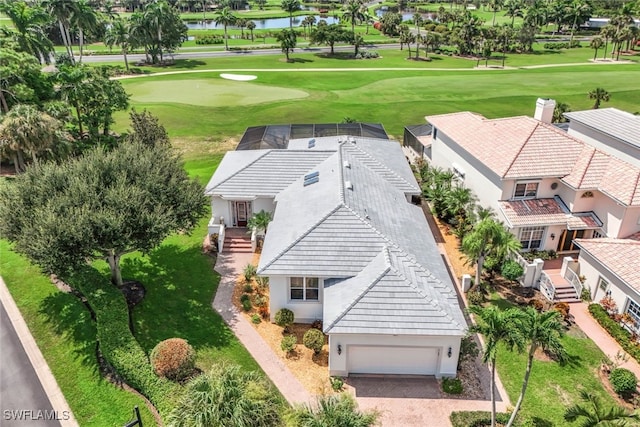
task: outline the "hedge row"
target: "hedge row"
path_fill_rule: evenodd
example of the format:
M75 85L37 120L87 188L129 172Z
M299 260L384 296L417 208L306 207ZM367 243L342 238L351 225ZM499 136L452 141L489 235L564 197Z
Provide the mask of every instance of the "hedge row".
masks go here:
M597 320L604 329L620 344L624 351L640 362L640 348L631 338L631 333L625 329L617 322L611 318L601 305L595 303L589 305L589 311L595 320Z
M170 381L160 378L155 374L146 354L129 329L129 313L125 299L122 293L106 279L97 273L88 271L74 278L71 284L82 292L96 315L97 337L102 354L106 360L117 373L125 382L148 398L163 416L167 415L173 407L172 397L178 395L178 386Z
M453 427L480 427L489 426L491 422L491 413L487 411L453 411L449 417ZM496 413L496 421L499 423L505 424L509 421L510 414L504 413Z

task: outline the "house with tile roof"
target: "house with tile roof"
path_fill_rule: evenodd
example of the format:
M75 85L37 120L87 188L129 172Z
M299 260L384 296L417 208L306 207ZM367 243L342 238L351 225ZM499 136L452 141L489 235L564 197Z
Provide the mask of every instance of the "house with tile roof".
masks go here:
M263 209L274 214L264 240L257 272L269 278L271 317L282 307L293 311L297 322L309 323L322 319L324 332L329 336L329 374L344 376L356 373L455 376L461 339L468 328L459 305L455 287L434 240L421 207L412 204L410 200L421 192L398 143L384 139L348 136L291 139L284 149L237 151L227 153L205 189L212 202L211 232L246 226L248 215Z
M433 127L431 145L431 164L454 171L460 183L474 191L481 205L492 208L502 222L520 239L523 250L553 250L563 255L576 255L588 240L602 238L621 239L640 231L640 117L612 108L566 113L570 121L567 131L550 124L555 101L538 99L535 117L526 116L492 119L468 112L425 117Z

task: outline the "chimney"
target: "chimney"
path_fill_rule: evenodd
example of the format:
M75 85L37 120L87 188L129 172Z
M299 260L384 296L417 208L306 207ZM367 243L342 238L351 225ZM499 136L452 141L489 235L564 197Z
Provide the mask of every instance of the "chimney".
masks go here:
M538 98L536 102L536 107L535 111L534 118L542 122L547 123L552 123L553 119L553 115L556 104L555 100L551 99Z

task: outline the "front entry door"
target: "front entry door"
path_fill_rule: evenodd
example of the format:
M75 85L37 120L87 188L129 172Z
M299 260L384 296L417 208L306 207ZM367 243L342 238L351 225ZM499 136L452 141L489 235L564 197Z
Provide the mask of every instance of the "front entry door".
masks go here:
M246 227L248 218L248 212L249 208L248 204L251 202L240 201L236 201L235 204L236 226L241 227Z
M584 230L564 230L560 238L557 250L557 252L561 252L574 251L578 250L573 241L576 239L583 238L584 236Z

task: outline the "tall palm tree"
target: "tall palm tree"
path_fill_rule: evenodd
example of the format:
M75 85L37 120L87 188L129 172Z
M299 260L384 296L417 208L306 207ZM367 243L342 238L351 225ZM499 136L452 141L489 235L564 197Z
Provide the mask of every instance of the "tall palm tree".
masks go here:
M315 407L309 406L296 407L289 415L290 420L294 425L302 427L320 427L329 426L352 427L367 427L375 425L379 416L376 412L359 412L354 398L348 394L344 394L319 397Z
M254 40L254 30L256 27L256 25L254 21L250 20L247 23L247 28L250 32L251 41L253 42Z
M158 45L160 60L161 64L163 61L163 57L162 40L164 19L169 13L170 7L166 0L156 0L155 2L147 4L144 10L143 15L146 21L151 24L151 29L155 32Z
M522 315L520 310L513 308L505 310L501 310L495 306L484 307L476 306L472 306L467 310L476 316L477 324L470 327L470 332L474 333L478 333L484 337L483 362L489 364L491 373L490 389L492 406L491 421L491 426L496 427L496 411L495 388L496 362L499 345L503 344L509 349L516 349L520 351L524 350L524 341L519 326L519 320Z
M75 59L71 40L70 29L71 24L70 20L75 12L77 4L74 0L47 0L44 4L46 9L58 22L62 40L72 63L75 63Z
M127 56L127 54L131 46L130 43L130 27L129 22L122 19L116 19L111 25L111 26L105 35L105 44L110 47L114 45L120 46L124 59L126 70L129 71L129 66Z
M504 3L504 0L489 0L488 4L491 10L493 11L492 26L495 26L496 15L499 10L500 10Z
M286 61L289 62L290 60L289 55L295 48L297 43L296 34L294 30L290 29L284 29L276 34L276 38L280 43L281 49L284 54L285 52Z
M589 3L585 0L572 0L565 8L565 14L566 18L572 21L571 31L570 44L571 45L574 39L574 35L575 31L579 24L583 22L588 19L591 13L591 7Z
M4 0L0 2L0 12L4 13L11 20L16 32L16 40L21 50L35 56L41 62L50 63L50 58L54 51L53 44L46 35L44 28L49 23L49 16L44 9L39 6L30 7L26 2L13 2L9 0Z
M521 333L529 345L527 365L524 376L521 392L517 402L508 422L507 427L511 427L522 404L527 388L530 375L532 368L535 353L539 348L550 354L560 361L566 360L566 351L561 341L564 331L560 313L556 310L552 310L540 313L535 308L528 306L523 310L522 315L519 319L519 324L521 327Z
M595 37L591 40L590 45L590 47L595 50L593 61L596 61L598 51L602 46L605 42L599 37Z
M370 25L374 22L374 16L370 13L366 7L364 7L362 12L363 16L363 21L365 22L366 26L366 30L365 34L368 34L369 29Z
M605 46L604 44L604 49L603 60L606 59L607 51L609 40L612 40L615 36L616 32L616 28L612 25L609 24L605 26L600 30L600 35L604 38Z
M79 34L78 38L79 48L79 62L82 63L85 30L95 29L98 24L98 16L93 7L85 0L78 0L70 20L72 25L78 28Z
M301 5L300 0L282 0L281 7L283 10L289 14L289 19L290 27L291 31L293 28L292 24L293 18L293 13L297 12L297 11L301 10Z
M628 411L623 408L618 406L608 407L604 407L600 399L593 394L584 390L580 391L581 398L585 403L585 405L577 404L567 408L564 415L564 419L570 423L581 419L580 427L600 427L615 426L622 427L639 425L640 417L637 413Z
M235 365L217 364L210 371L195 378L188 383L174 410L169 414L167 424L171 427L247 426L264 427L280 425L279 404L278 398L271 384L261 375L254 371L246 371Z
M523 0L506 0L504 4L505 11L505 15L511 17L511 27L514 27L516 17L524 17L525 5Z
M594 100L593 109L599 109L601 102L608 102L610 99L610 94L604 89L599 87L587 93L589 98Z
M61 67L56 75L56 79L58 83L58 88L57 90L60 98L72 106L75 110L80 135L81 139L84 135L82 115L82 110L80 105L85 96L85 91L87 88L83 83L87 77L87 73L85 69L81 67L68 67Z
M216 26L219 24L223 25L224 29L225 50L228 50L228 38L227 27L234 24L237 19L235 15L231 12L229 6L225 6L219 13L214 16L213 20Z
M346 21L351 23L352 31L355 35L355 24L364 20L364 16L362 12L363 5L360 0L348 0L344 5L342 18Z
M420 35L420 28L422 25L424 21L422 15L419 13L415 13L412 18L413 18L414 24L416 28L417 34L419 37Z

